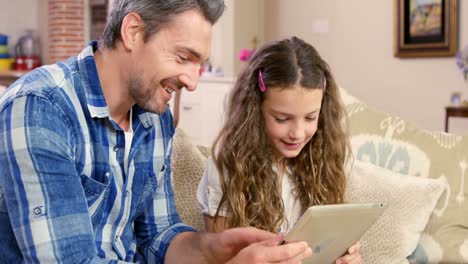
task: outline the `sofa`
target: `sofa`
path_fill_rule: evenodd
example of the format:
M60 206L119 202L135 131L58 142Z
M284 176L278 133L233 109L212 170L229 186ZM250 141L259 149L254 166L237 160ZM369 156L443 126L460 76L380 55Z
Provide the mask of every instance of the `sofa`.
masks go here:
M346 193L346 201L355 203L374 202L382 202L388 205L384 213L364 235L361 239L363 263L468 263L468 184L464 181L468 173L468 135L458 136L440 132L432 132L419 128L410 122L399 117L373 109L341 88L340 93L348 112L350 136L353 156L348 167L348 185ZM196 191L209 150L192 144L184 131L176 129L173 145L172 168L176 205L182 220L200 230L204 230L203 221L196 200Z

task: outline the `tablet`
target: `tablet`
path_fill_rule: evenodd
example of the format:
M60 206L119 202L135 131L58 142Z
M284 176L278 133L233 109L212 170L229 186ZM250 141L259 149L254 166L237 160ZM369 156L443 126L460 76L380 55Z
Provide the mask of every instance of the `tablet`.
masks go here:
M386 206L380 203L369 203L365 204L348 204L326 205L315 206L309 207L285 237L285 242L306 241L313 251L313 255L302 263L315 264L323 264L334 263L341 256L347 252L348 248L358 241L362 236L372 225L383 212Z

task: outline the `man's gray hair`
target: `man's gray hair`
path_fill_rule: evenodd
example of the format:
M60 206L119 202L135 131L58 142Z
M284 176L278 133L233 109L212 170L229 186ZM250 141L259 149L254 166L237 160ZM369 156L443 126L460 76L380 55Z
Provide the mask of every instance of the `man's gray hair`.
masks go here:
M112 6L109 13L104 31L101 39L102 45L110 49L115 48L116 42L121 39L120 31L124 17L129 13L134 12L140 15L144 23L144 40L147 41L149 37L156 33L176 15L189 10L198 10L205 18L209 23L214 24L222 14L225 7L224 0L113 0Z

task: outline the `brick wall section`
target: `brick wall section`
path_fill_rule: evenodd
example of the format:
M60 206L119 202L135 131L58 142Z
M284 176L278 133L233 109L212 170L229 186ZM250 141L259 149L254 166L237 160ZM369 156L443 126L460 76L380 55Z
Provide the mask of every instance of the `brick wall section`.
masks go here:
M48 24L49 34L48 39L49 63L53 63L65 60L71 56L75 56L82 50L85 45L85 9L84 0L48 0Z
M104 29L106 23L107 7L107 3L103 3L105 4L93 5L91 7L90 13L91 19L90 31L91 39L99 39L101 36Z

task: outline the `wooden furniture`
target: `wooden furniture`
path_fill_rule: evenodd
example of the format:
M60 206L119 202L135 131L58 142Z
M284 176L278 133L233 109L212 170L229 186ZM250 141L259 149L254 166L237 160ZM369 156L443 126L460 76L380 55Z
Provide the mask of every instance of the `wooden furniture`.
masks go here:
M459 117L468 118L468 105L464 105L460 106L448 106L444 109L446 109L445 124L445 132L448 132L448 122L450 117Z
M169 103L171 107L172 115L173 113L173 118L174 126L177 127L179 122L180 114L180 101L182 90L181 91L180 89L175 92L175 97L171 99L171 100Z
M202 76L195 91L191 92L183 89L175 94L169 103L174 117L175 126L182 129L188 136L195 145L210 147L223 124L224 115L227 96L234 84L234 78L220 77L210 77Z
M20 77L26 73L27 72L19 71L0 71L0 85L8 87L9 86Z

